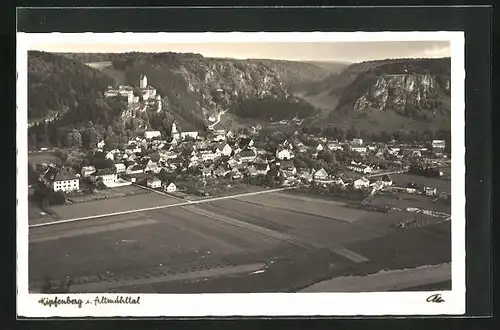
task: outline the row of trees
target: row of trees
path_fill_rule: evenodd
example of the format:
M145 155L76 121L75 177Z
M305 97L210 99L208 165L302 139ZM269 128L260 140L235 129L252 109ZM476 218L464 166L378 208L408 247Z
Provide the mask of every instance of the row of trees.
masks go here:
M310 104L302 100L293 98L291 99L287 99L277 98L269 96L269 97L250 99L241 100L233 106L234 113L239 116L245 118L254 118L278 121L284 119L291 119L295 117L304 118L313 116L319 113L319 110Z
M363 138L370 141L379 142L389 142L393 140L404 143L423 142L428 142L434 139L442 139L448 142L451 141L451 128L444 128L433 130L429 128L421 129L405 129L403 128L390 131L383 130L379 132L367 132L359 129L354 126L347 128L330 125L326 127L316 126L307 126L302 128L302 133L309 134L321 135L332 139L336 139L340 141L349 140L355 138Z

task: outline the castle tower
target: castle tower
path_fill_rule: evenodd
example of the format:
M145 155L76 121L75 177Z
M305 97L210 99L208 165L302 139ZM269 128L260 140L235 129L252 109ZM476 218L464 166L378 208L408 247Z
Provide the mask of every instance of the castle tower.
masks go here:
M140 80L140 82L139 87L142 88L146 88L147 86L147 79L146 75L141 75Z
M161 98L158 98L157 96L157 111L158 113L161 112L162 108Z

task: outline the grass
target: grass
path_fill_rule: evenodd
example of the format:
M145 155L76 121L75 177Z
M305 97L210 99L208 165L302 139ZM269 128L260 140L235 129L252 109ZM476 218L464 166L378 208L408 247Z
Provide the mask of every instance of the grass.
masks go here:
M51 152L41 152L37 153L29 153L28 156L28 160L32 165L45 163L47 164L54 163L61 163L61 159L56 156L55 153Z
M178 203L180 201L174 198L152 192L130 196L80 203L52 207L52 210L57 214L58 220L64 220L68 219L101 215L111 213L135 210L144 208L153 207ZM30 219L30 224L41 223L55 219L45 219L42 221L38 221L35 219Z
M239 198L239 199L267 207L286 210L294 212L303 213L348 222L354 222L371 213L370 211L355 209L345 207L343 203L293 194L289 194L271 193L273 194L258 195Z
M148 191L136 186L131 185L127 186L112 188L105 189L103 190L99 190L94 193L88 193L80 195L72 196L68 198L71 202L78 203L87 202L104 199L111 198L126 197L124 196L135 195L144 193L148 193Z

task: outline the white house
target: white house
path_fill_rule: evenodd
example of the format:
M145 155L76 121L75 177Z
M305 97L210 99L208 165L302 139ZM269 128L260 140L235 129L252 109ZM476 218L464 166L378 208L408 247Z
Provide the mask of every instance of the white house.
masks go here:
M105 158L106 159L112 160L113 162L114 158L114 154L110 151L111 152L106 153Z
M149 140L157 137L161 137L161 133L158 131L145 131L144 134L145 139Z
M199 155L203 161L211 160L213 161L217 156L217 154L209 150L204 150L199 153Z
M68 192L79 190L79 178L65 169L49 168L44 176L44 182L55 191L59 191Z
M101 178L104 185L109 186L107 185L112 185L115 183L117 179L117 175L115 171L111 169L99 169L99 170L92 174L91 176L91 180L95 182L100 178Z
M161 180L155 177L151 178L149 178L146 183L147 183L147 187L154 189L162 187L161 186Z
M293 153L287 148L278 148L276 152L276 158L280 159L281 160L288 160L293 158Z
M360 189L364 188L369 187L370 183L370 181L366 178L363 177L363 178L358 179L353 182L353 187L356 189Z
M324 148L322 144L321 143L318 143L317 147L316 145L316 151L319 152L323 150Z
M101 141L97 143L97 148L101 149L104 148L105 144L105 143L102 139Z
M81 172L81 176L84 177L89 177L92 173L96 172L96 168L93 166L83 166Z
M349 148L353 151L360 153L366 153L367 149L365 146L353 145Z
M359 138L355 138L353 139L352 140L352 144L357 145L363 145L363 141L364 143L363 139Z
M217 145L216 149L216 153L220 154L222 157L222 155L226 156L230 156L232 151L232 150L231 146L227 143L222 143L218 145Z
M187 131L185 132L181 132L181 136L183 139L189 137L195 139L198 137L199 133L200 132L194 131Z
M328 173L322 167L321 169L315 172L313 176L315 180L323 180L327 178L328 177Z
M122 163L117 163L116 165L115 163L116 172L118 173L122 173L126 171L126 168L124 164Z
M172 182L167 182L163 184L163 188L165 192L170 192L168 193L175 192L177 189L176 185Z
M367 174L371 173L372 169L371 167L366 165L360 164L352 164L348 166L347 167L347 168L353 171L361 173Z
M343 148L339 143L333 142L334 143L329 143L327 146L328 149L332 151L341 150L343 150Z
M435 149L444 149L446 147L446 143L445 140L432 140L432 148Z
M425 194L428 196L437 196L437 189L435 188L429 187L425 187Z

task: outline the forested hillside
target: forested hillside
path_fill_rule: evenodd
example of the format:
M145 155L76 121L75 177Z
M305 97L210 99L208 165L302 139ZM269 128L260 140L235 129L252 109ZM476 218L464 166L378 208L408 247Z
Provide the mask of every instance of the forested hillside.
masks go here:
M80 61L75 60L49 53L35 51L29 52L28 61L28 114L30 121L58 114L64 114L70 111L75 115L77 120L94 120L105 119L105 112L103 102L103 93L109 85L113 85L113 80L99 71L91 69Z

